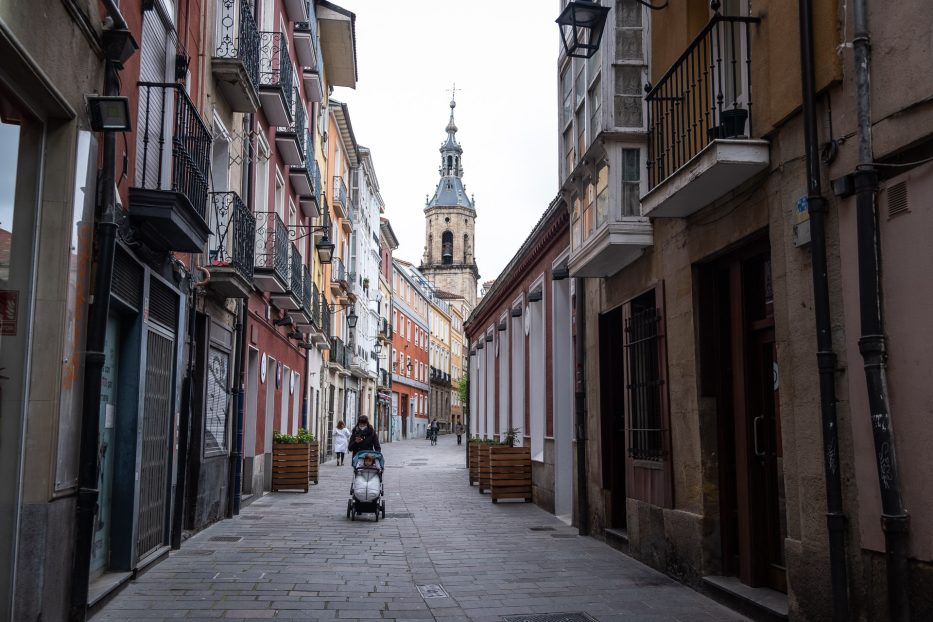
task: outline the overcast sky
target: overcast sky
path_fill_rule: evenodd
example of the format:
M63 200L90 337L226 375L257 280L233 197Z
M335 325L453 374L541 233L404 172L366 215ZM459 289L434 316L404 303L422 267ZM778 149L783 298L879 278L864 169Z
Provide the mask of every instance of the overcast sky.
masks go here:
M336 88L333 97L349 104L352 125L359 145L370 147L386 210L401 244L395 255L419 265L425 244L424 195L432 195L439 179L440 146L444 139L453 82L457 87L455 118L463 151L464 183L476 202L476 257L482 282L498 276L557 192L557 142L556 61L560 43L556 19L559 8L556 0L409 0L403 3L380 0L335 0L337 4L355 13L359 75L357 90Z

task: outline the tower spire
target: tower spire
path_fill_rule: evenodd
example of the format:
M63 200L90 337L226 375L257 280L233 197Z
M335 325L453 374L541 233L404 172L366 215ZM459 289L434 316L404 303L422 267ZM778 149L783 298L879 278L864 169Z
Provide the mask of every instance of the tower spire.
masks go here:
M450 110L450 117L445 130L447 134L447 138L440 149L442 160L440 170L441 177L462 177L463 172L461 164L462 148L456 138L457 128L454 117L454 111L456 107L455 95L457 90L454 82L453 88L451 89L452 97L449 104Z

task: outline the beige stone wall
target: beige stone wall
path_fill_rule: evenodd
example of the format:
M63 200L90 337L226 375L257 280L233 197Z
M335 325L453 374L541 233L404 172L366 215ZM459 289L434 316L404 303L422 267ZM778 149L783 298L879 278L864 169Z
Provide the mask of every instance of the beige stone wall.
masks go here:
M587 350L599 352L598 317L658 283L664 281L673 469L674 508L662 509L629 499L628 526L633 555L691 582L718 570L720 562L716 403L700 395L697 315L702 301L698 299L695 266L757 234L766 233L771 252L777 356L781 372L780 399L787 528L787 553L792 605L817 608L828 592L829 573L825 523L825 492L809 247L796 248L793 243L794 206L805 186L800 124L794 121L773 138L771 171L687 219L654 219L654 245L642 258L612 278L587 281ZM588 357L587 376L589 467L593 528L603 529L610 504L609 492L601 489L600 454L600 405L598 358ZM843 357L841 289L838 277L831 281L835 352ZM849 417L842 378L838 382L840 428ZM838 274L838 244L833 235L829 241L830 274ZM850 435L841 429L841 456L845 467L852 457ZM835 231L835 218L830 217L830 232Z

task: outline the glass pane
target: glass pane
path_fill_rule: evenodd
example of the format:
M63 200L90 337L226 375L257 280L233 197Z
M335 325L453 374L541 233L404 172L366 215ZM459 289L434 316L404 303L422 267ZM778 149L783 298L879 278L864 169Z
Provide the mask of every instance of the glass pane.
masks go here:
M615 68L615 93L618 95L642 96L644 84L643 77L643 67L639 65L638 66L626 65L617 65Z
M644 57L643 50L643 35L642 30L616 29L616 60L629 60L642 61Z
M589 98L589 103L591 114L590 120L591 128L591 135L595 137L598 132L602 129L601 124L601 111L600 88L600 83L598 80L590 91Z
M623 149L623 181L628 182L638 182L640 179L640 151L637 149Z
M562 121L563 123L567 123L571 118L572 112L572 103L573 99L571 75L569 69L562 74L561 81L561 87L563 96Z
M585 73L581 70L576 76L575 85L576 101L581 102L585 94ZM580 68L582 69L582 63Z
M634 0L617 0L616 5L616 25L619 27L641 27L642 23L642 9L640 4Z
M642 106L642 101L640 97L618 96L615 99L615 125L621 127L643 127Z
M639 203L639 193L640 187L639 183L623 182L623 196L621 208L622 212L621 216L640 216Z

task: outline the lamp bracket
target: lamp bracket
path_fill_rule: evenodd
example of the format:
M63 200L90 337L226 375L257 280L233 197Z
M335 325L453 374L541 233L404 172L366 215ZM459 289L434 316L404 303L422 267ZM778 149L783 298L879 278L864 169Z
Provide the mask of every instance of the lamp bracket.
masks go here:
M293 241L298 241L307 237L319 231L327 232L330 228L330 223L318 226L297 224L290 225L286 225L289 239ZM324 237L328 237L326 232Z

